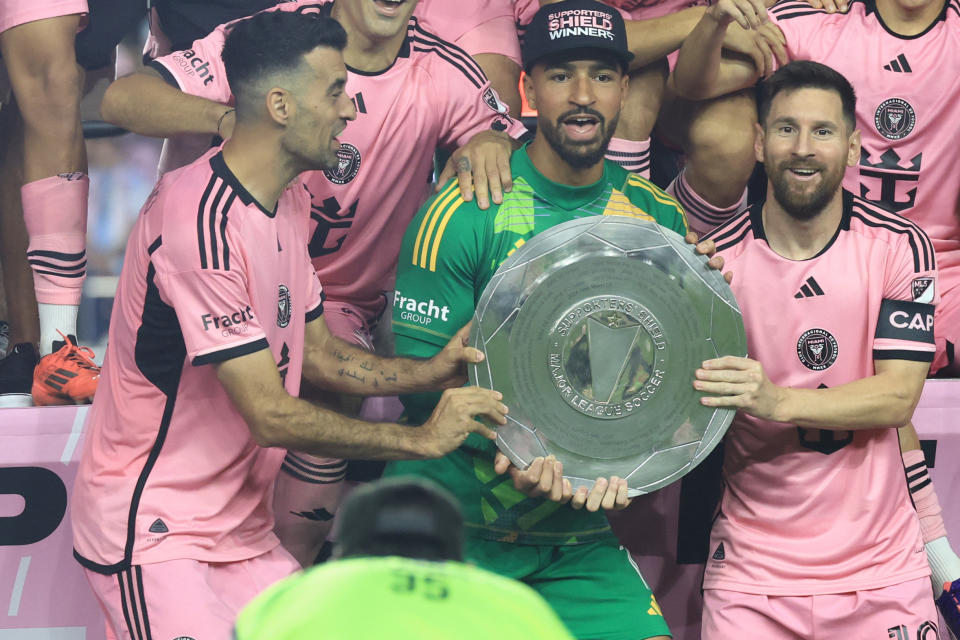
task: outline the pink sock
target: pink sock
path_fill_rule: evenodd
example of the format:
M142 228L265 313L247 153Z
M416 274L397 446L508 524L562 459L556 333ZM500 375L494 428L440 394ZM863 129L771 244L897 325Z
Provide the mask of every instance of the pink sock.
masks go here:
M63 174L27 183L20 189L25 222L29 237L28 260L33 270L36 298L39 303L61 305L79 305L86 268L85 249L89 179L85 173L76 172Z
M941 514L941 510L922 450L910 450L902 454L908 488L920 521L922 535L925 544L933 540L948 535Z
M344 460L315 457L290 451L287 455L277 479L274 499L275 531L286 549L305 567L311 566L333 525L333 518L343 495L346 464Z
M605 158L618 164L628 171L638 174L646 179L650 179L650 138L640 141L633 141L615 137L611 140Z
M691 229L702 235L710 231L748 208L746 189L738 202L731 206L723 208L717 207L709 203L693 190L686 180L684 168L666 189L666 192L674 196L682 206L686 214L688 223Z

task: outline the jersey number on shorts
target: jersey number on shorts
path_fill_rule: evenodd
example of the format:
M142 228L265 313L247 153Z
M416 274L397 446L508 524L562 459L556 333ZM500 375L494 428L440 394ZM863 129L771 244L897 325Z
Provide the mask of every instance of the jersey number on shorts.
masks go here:
M329 197L323 201L320 206L312 205L310 217L317 222L317 226L311 238L308 248L310 258L317 258L338 251L341 247L354 221L359 201L354 201L348 208L344 209L335 197Z
M810 429L798 427L798 435L801 446L828 455L836 452L853 442L854 435L852 431L836 431L817 429Z

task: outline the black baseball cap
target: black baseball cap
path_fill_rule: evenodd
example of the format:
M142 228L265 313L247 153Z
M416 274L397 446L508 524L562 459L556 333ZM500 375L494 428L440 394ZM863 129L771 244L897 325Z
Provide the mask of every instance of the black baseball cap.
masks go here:
M628 49L626 31L623 19L618 10L594 0L566 0L540 7L525 31L522 52L523 67L528 72L534 63L545 57L577 50L587 49L608 52L621 62L625 69L634 58Z
M445 490L425 479L400 476L381 480L355 489L338 511L335 530L336 540L334 557L394 555L438 561L448 560L463 561L464 533L463 517L456 499Z

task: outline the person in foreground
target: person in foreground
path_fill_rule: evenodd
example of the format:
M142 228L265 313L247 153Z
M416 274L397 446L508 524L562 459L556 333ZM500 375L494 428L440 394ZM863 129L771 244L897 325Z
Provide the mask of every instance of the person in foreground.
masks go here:
M705 405L739 409L726 438L724 468L725 490L711 536L711 556L705 569L703 639L739 638L746 629L761 638L939 638L920 526L903 475L897 429L910 420L935 351L933 316L938 297L937 272L932 242L916 224L841 189L845 171L860 160L860 133L855 126L856 98L851 84L831 67L803 60L782 67L760 86L756 154L768 173L768 199L710 233L724 262L738 274L732 286L743 312L751 358L725 357L704 362L694 381Z
M390 478L355 489L338 513L333 561L280 582L260 596L239 614L235 631L237 640L307 640L321 636L341 640L382 637L398 640L497 638L508 640L569 640L573 638L544 600L526 585L463 563L464 520L454 498L433 483L418 478Z
M307 254L309 195L297 175L337 165L338 135L357 112L344 90L346 72L341 53L347 38L341 26L329 17L270 11L234 25L222 54L237 101L237 125L231 140L182 169L165 175L149 198L131 234L114 308L102 385L91 410L72 503L75 552L117 638L228 638L237 612L262 589L300 567L274 536L270 499L286 448L344 457L394 458L439 456L456 447L471 430L494 435L473 418L478 413L502 423L505 408L494 391L463 387L465 363L479 360L481 354L463 346L463 331L432 360L382 359L331 336L323 318L323 293ZM302 378L339 392L371 395L449 388L423 431L351 419L296 398Z
M525 36L523 59L527 75L525 91L539 118L535 139L512 156L513 187L501 203L484 212L461 198L453 181L424 205L407 230L400 254L393 317L397 353L426 357L437 352L473 312L475 303L498 266L530 237L562 222L593 215L623 215L656 222L682 235L688 231L683 213L675 201L648 181L603 158L627 95L629 55L622 18L611 7L588 0L570 0L544 6L532 20ZM512 478L499 475L509 470L505 457L497 461L494 444L470 437L463 446L443 459L426 463L390 463L386 475L417 475L432 479L453 491L463 505L467 530L466 557L478 566L526 582L548 600L575 637L614 639L664 637L670 634L652 593L623 548L618 544L601 509L620 509L628 504L626 481L615 477L598 480L593 489L571 495L555 459L538 460L526 471L511 469ZM418 424L427 418L437 396L423 394L402 396L408 422ZM556 26L575 15L591 15L601 27L587 35L571 35ZM410 312L424 307L428 313Z

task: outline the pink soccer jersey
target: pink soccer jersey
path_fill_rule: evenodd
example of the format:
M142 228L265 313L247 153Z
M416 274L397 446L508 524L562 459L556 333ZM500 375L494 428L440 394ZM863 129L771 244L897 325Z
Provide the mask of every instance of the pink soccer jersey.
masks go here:
M474 134L491 129L505 131L515 138L526 131L520 123L509 117L479 66L465 51L434 35L435 31L414 15L400 55L389 69L375 75L348 70L347 90L353 97L358 116L340 136L339 164L331 170L306 174L305 181L312 196L309 253L329 299L347 301L374 319L384 308L384 292L392 288L393 274L404 230L428 194L434 151L437 147L454 148L466 143ZM220 57L227 25L222 25L187 51L175 52L152 63L169 81L187 93L228 104L232 98ZM277 5L277 11L330 12L331 2L301 0Z
M896 429L827 431L762 420L738 413L725 439L724 492L713 530L703 588L775 595L807 595L845 592L883 587L929 574L917 516L907 492ZM735 273L732 287L744 315L750 357L759 361L776 385L811 389L837 386L875 374L874 361L889 359L929 362L933 356L933 315L938 296L934 251L926 234L914 223L844 192L843 218L836 236L820 254L808 260L792 261L777 255L766 243L759 204L706 236L714 239L727 267Z
M499 54L505 56L521 65L519 42L517 36L513 8L513 0L472 0L466 3L456 2L449 0L420 0L415 10L415 15L419 17L428 28L450 42L455 44L473 56L480 54Z
M0 4L0 33L19 25L44 19L77 14L87 15L88 11L87 0L46 0L42 2L36 2L32 0L3 0Z
M300 386L305 323L322 315L322 292L304 246L310 198L298 179L283 193L274 212L263 209L234 177L216 148L188 166L165 175L145 205L129 239L111 321L107 351L98 391L87 424L86 439L71 503L76 555L86 568L108 574L136 565L182 558L224 563L253 557L277 546L270 503L273 484L286 451L259 447L209 365L269 348L288 392L296 397Z
M925 230L936 247L942 294L956 288L960 296L960 146L956 142L956 125L960 118L960 1L947 0L941 15L925 33L908 37L896 36L884 24L872 0L852 0L847 14L830 14L814 9L802 0L783 0L768 11L785 35L789 58L816 60L834 68L849 80L857 92L857 124L862 134L862 150L858 171L847 171L844 187L867 200L913 220Z

